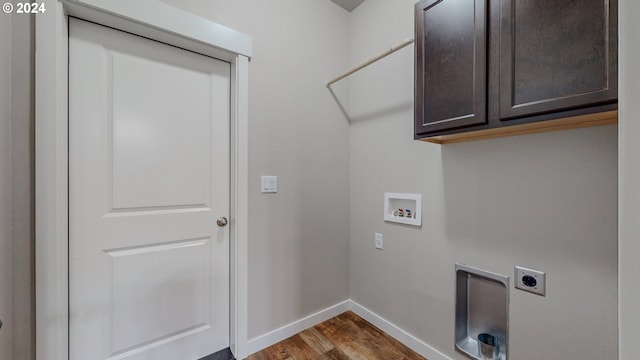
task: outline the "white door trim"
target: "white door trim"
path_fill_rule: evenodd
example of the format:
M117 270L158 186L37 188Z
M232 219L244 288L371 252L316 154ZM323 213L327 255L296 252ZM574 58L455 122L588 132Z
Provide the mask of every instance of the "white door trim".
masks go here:
M46 12L36 16L36 324L36 360L69 360L68 265L68 64L68 41L67 22L70 15L218 58L230 62L232 67L231 78L231 219L230 224L231 244L231 335L231 348L238 359L247 356L247 270L248 248L247 244L248 168L248 61L251 55L251 37L175 8L156 0L138 0L134 3L103 0L76 0L72 1L46 0Z

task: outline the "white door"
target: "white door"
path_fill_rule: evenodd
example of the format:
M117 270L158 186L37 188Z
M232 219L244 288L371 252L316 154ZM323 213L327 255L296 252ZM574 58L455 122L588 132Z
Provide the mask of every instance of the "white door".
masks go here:
M230 64L225 62L84 21L69 18L69 122L70 270L70 360L193 360L229 347L229 229L216 224L216 219L229 213Z

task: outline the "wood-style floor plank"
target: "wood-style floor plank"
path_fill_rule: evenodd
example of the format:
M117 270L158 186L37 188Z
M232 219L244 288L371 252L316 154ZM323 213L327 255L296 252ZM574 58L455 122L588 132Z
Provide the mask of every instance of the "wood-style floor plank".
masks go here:
M405 345L394 338L388 335L367 321L361 318L352 312L345 312L343 315L351 320L377 344L381 346L392 348L402 354L404 360L424 360L424 358L416 353Z
M352 312L348 311L336 317L317 325L281 342L248 357L247 360L427 360L384 332Z
M374 358L374 354L370 353L367 348L363 346L365 344L358 343L351 332L355 329L346 327L340 316L338 316L316 326L320 333L331 342L333 343L335 347L343 352L349 359L358 360L368 360Z
M404 360L405 358L402 352L398 350L394 343L387 341L388 336L368 322L358 317L353 313L348 313L343 317L349 321L345 321L345 326L348 325L353 332L353 334L357 335L356 339L359 343L363 343L373 353L380 359L397 360Z
M346 355L341 351L335 348L320 356L320 360L350 360L348 356Z
M293 359L298 359L303 358L311 360L317 360L319 356L315 352L298 334L284 341L287 347L289 353Z
M299 336L313 349L315 353L320 354L324 354L331 351L331 350L335 349L334 345L329 341L321 334L320 334L316 328L312 327L300 333Z

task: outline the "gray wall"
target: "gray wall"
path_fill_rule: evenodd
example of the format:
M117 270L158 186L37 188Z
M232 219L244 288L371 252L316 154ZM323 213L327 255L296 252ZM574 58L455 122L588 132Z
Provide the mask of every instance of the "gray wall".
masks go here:
M0 316L6 321L0 333L0 358L5 359L27 360L34 357L34 277L33 206L33 71L33 17L0 13L0 64L0 263Z
M31 325L35 318L34 245L34 144L35 103L34 88L34 22L34 17L18 16L13 23L12 110L12 179L14 260L13 265L14 278L13 283L14 340L13 359L31 359L35 357L35 327Z
M410 46L355 75L350 80L350 109L353 122L350 128L350 284L351 298L454 359L465 359L454 350L454 264L460 262L513 277L513 266L520 265L547 272L547 297L540 297L511 288L510 316L511 356L515 359L616 359L617 349L617 126L572 130L439 146L412 140L413 102L413 52ZM352 13L350 35L352 64L363 60L413 35L413 0L392 1L368 0ZM423 193L423 226L418 228L383 222L383 192ZM382 251L374 249L374 232L384 233L385 247Z
M327 79L344 70L348 63L348 13L329 1L307 0L217 0L167 0L167 2L252 36L254 41L254 55L250 63L249 88L249 185L249 338L258 336L348 298L348 238L349 234L348 125L323 84ZM259 191L261 175L278 175L278 193L261 195Z
M12 198L11 187L12 183L11 158L11 51L1 51L0 56L0 316L6 324L0 332L0 359L9 359L12 353L12 335L11 331L12 317L12 298L11 294L12 270L12 250L13 246L12 235ZM0 15L0 49L11 49L11 19L6 15Z
M640 240L640 224L637 219L640 212L640 168L637 155L640 154L640 143L638 139L640 132L640 104L639 100L640 88L640 69L637 64L640 63L640 48L637 44L637 35L640 31L638 16L640 12L640 2L633 0L620 0L620 85L619 160L620 167L619 184L620 188L619 199L619 247L620 321L620 359L632 359L637 357L638 351L637 341L640 336L640 311L637 306L640 302L640 287L637 282L640 275Z

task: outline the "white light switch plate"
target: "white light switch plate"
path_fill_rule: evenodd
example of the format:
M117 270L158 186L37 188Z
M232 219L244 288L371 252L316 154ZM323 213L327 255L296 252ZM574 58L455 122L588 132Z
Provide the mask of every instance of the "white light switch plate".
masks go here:
M377 233L375 233L374 236L374 244L376 249L378 249L382 250L383 248L383 234Z
M277 176L262 176L261 179L261 193L277 193Z

